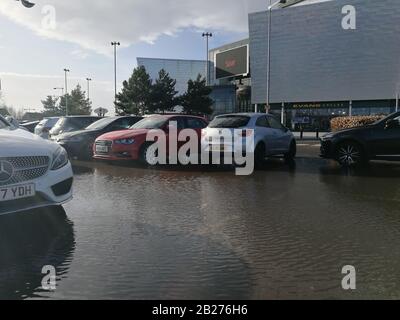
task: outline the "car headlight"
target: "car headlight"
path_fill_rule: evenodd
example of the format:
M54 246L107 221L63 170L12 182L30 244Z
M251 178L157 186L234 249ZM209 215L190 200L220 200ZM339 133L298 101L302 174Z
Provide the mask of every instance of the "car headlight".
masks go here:
M53 160L51 170L56 170L60 169L68 164L69 161L68 156L68 155L65 149L60 147L56 151L53 155Z
M129 139L123 139L115 140L114 143L116 144L127 145L131 145L135 143L135 140L131 138Z

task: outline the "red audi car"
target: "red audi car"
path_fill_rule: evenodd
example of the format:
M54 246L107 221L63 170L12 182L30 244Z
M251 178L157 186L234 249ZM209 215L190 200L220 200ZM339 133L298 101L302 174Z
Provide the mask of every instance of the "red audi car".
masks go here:
M169 138L169 130L171 122L177 123L177 128L178 132L184 129L194 129L198 136L198 140L200 145L201 133L202 129L206 128L208 124L204 118L195 116L181 115L154 115L140 121L127 130L111 132L103 135L97 138L94 145L94 159L114 161L129 160L138 160L147 165L153 164L150 158L152 156L148 150L152 143L145 140L150 130L162 130L166 133L167 141Z

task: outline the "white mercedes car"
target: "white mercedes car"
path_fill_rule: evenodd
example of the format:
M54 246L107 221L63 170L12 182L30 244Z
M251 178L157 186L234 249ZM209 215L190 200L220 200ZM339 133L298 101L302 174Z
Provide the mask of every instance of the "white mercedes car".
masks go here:
M49 206L61 205L72 199L72 192L73 172L66 151L56 143L50 142L28 132L20 129L13 128L4 118L0 116L0 215Z

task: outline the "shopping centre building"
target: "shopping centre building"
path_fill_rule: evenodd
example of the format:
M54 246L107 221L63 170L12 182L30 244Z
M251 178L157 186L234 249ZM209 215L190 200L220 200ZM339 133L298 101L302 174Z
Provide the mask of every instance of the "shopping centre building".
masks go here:
M214 109L216 114L269 109L269 112L279 114L288 127L325 130L329 128L330 119L339 115L364 115L387 114L396 110L400 91L400 0L287 0L285 4L278 4L270 11L258 12L249 14L249 38L214 49L209 51L210 69L210 84L213 88ZM206 74L206 64L203 62L203 74Z

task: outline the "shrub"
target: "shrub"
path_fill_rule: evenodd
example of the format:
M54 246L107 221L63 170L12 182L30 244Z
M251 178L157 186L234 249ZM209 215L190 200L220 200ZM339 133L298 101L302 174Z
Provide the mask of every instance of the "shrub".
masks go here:
M354 116L350 117L341 117L333 118L331 121L331 127L332 131L336 131L344 129L363 126L371 124L383 118L385 116Z

